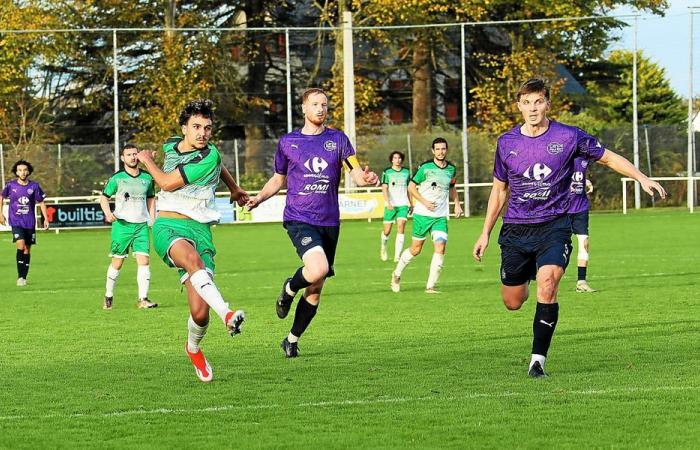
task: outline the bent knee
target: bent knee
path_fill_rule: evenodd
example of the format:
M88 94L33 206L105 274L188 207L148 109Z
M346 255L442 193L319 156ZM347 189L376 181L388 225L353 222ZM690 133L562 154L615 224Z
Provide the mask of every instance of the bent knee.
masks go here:
M329 271L329 268L327 264L323 264L325 265L320 265L310 268L307 267L308 275L307 281L313 284L325 279Z

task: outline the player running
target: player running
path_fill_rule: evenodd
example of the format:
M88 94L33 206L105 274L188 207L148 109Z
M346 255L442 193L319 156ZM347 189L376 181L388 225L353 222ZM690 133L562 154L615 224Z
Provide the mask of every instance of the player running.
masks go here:
M586 176L586 171L588 167L588 161L584 158L575 158L574 163L574 171L570 190L571 196L571 200L569 210L571 216L572 228L572 234L576 235L578 244L577 261L577 275L576 292L594 292L596 291L587 284L587 269L589 257L589 214L590 204L588 196L593 190L593 186L590 180Z
M49 225L47 210L44 200L46 196L38 183L28 178L34 171L32 164L27 161L19 160L12 167L12 173L16 174L16 179L8 182L4 187L0 196L0 224L5 225L6 221L3 212L3 202L5 198L9 199L9 224L11 228L13 239L16 245L17 286L26 286L29 271L31 255L31 247L36 244L36 226L35 205L39 205L42 213L43 225L44 230L48 229Z
M213 376L212 369L199 346L207 331L210 307L219 316L232 336L240 333L245 316L242 310L232 311L223 298L213 279L215 269L214 258L216 251L212 240L211 225L219 221L220 215L215 206L215 190L221 178L231 191L231 199L243 203L248 199L246 193L237 186L230 174L223 165L217 147L210 143L213 125L212 103L208 100L194 100L187 104L180 114L179 122L183 136L170 138L163 146L164 160L162 171L155 163L151 152L138 152L137 157L145 166L161 189L157 196L157 217L153 226L154 249L166 264L179 269L180 281L186 286L190 311L188 322L188 336L185 349L194 366L196 375L203 382L210 382Z
M412 242L410 247L402 252L396 267L392 274L390 286L393 292L399 292L402 272L415 256L420 254L427 235L431 236L434 248L425 292L432 294L438 293L436 287L443 264L448 234L449 201L451 197L454 202L454 212L456 219L462 215L462 210L458 193L455 186L456 182L456 167L446 159L448 144L444 138L438 137L432 142L431 149L433 159L424 163L419 166L408 187L409 194L415 201L413 220Z
M571 220L569 215L570 189L575 157L581 157L590 162L595 161L639 182L644 190L652 196L656 191L664 199L667 193L659 184L649 179L623 157L603 147L598 140L578 128L547 119L547 114L551 106L548 87L542 79L530 79L521 86L516 95L517 106L525 122L513 128L498 139L494 165L494 178L482 232L474 246L473 257L480 262L489 243L489 236L507 199L508 203L498 241L501 248L501 294L507 310L518 310L528 298L530 280L537 279L537 303L533 323L533 339L531 359L528 368L529 376L538 378L548 376L544 370L545 361L558 320L559 306L557 302L558 285L568 264L571 251Z
M154 181L149 173L138 168L138 147L127 143L122 149L120 158L124 165L123 169L110 176L100 197L100 205L108 223L112 223L110 255L111 261L107 271L105 294L103 309L112 310L114 290L123 263L131 247L137 263L138 309L157 308L157 303L149 302L148 295L150 280L149 257L150 253L149 222L153 223L155 219L155 198ZM114 212L110 210L109 200L112 196L116 196Z
M381 233L380 250L380 257L383 262L388 260L387 244L393 223L397 222L397 232L395 240L394 257L394 262L397 262L403 249L405 228L411 204L408 192L408 185L410 178L410 173L408 169L402 166L404 159L404 154L399 151L394 151L390 154L389 159L391 166L385 169L380 177L383 197L385 203L383 229Z
M328 109L328 97L322 89L312 88L304 92L302 99L302 111L304 115L304 126L282 137L278 144L274 165L274 174L259 193L247 203L248 208L254 208L278 192L287 183L287 191L283 225L304 265L285 281L276 303L276 311L279 318L284 319L288 314L297 291L304 290L297 305L291 330L281 344L286 358L298 357L298 341L316 314L325 279L334 275L333 266L340 229L340 216L338 200L338 191L343 163L347 167L353 180L360 186L375 185L379 178L366 167L363 171L357 160L354 149L348 137L342 132L325 126Z

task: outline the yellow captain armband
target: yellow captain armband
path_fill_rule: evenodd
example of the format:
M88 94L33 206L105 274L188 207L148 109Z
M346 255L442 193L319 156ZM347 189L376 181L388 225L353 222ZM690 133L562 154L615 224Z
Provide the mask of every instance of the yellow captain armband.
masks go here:
M360 164L356 156L357 155L352 155L344 161L345 164L348 170L351 171L356 167L360 167Z

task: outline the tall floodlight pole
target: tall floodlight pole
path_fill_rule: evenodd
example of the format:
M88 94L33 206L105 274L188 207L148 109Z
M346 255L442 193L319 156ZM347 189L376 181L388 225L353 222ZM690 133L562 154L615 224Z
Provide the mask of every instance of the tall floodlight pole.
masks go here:
M352 22L352 13L349 11L343 11L343 61L344 123L344 130L354 148L356 148L355 111L354 69ZM345 176L345 187L347 191L351 186L351 176Z
M470 201L469 178L469 160L468 149L467 112L468 114L467 102L468 102L466 85L465 36L465 25L461 24L461 78L462 100L462 150L463 156L464 186L464 206L465 204L464 212L466 217L470 217Z
M286 92L287 114L287 131L288 133L292 131L292 101L291 70L290 54L289 37L289 29L285 27L285 43L286 65Z
M113 93L114 137L114 170L115 172L119 171L119 110L118 87L118 73L117 50L117 30L113 28Z
M637 28L638 20L636 15L634 18L633 37L634 42L633 65L633 152L634 166L639 170L639 147L638 124L637 93ZM641 205L641 192L639 183L635 182L634 184L635 190L635 209L640 209Z
M687 175L687 204L690 212L694 213L694 199L693 166L694 144L693 109L693 25L693 10L691 6L689 9L689 81L688 106L688 122Z

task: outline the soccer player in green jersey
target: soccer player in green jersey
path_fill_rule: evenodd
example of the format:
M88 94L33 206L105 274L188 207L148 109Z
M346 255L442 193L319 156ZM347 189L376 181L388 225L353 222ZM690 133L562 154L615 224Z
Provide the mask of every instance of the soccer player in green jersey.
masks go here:
M383 171L381 178L382 191L385 203L383 227L381 238L380 257L382 261L387 261L388 257L387 252L387 244L393 223L397 222L397 232L395 241L394 262L398 262L401 253L403 249L405 226L411 206L410 198L408 194L408 186L410 179L410 171L402 166L404 159L404 154L399 151L393 151L390 155L389 159L391 166Z
M396 267L392 273L391 288L393 292L400 292L400 285L401 273L414 257L420 254L427 235L430 234L434 245L434 252L431 262L428 280L426 286L426 293L437 293L436 287L443 264L448 234L447 222L449 214L449 201L451 197L455 204L454 211L455 217L461 217L462 210L456 186L456 167L446 159L448 144L444 138L438 137L432 142L431 149L433 159L424 163L419 166L408 187L408 192L415 201L412 238L411 246L402 252Z
M231 201L237 201L241 206L248 201L248 194L239 188L222 163L220 154L216 146L210 143L213 125L212 103L208 100L194 100L187 104L180 115L179 122L183 136L170 138L163 146L164 156L163 170L155 163L151 152L141 152L137 154L139 161L143 163L161 189L157 195L157 217L153 226L154 248L166 264L179 269L181 283L186 286L190 311L188 323L188 337L185 349L192 362L197 376L203 382L210 382L214 374L199 346L207 331L210 307L219 316L232 336L240 333L245 316L242 310L231 310L214 282L214 257L216 253L210 227L219 221L220 215L215 206L215 190L221 179L231 191Z
M112 175L107 182L100 198L100 204L107 222L112 224L110 257L111 261L107 271L105 295L103 309L112 309L115 286L123 263L131 247L137 263L137 276L138 296L137 307L141 309L158 307L147 299L150 282L150 270L149 263L150 245L148 223L154 223L155 192L153 179L149 173L138 168L138 147L127 143L122 149L120 158L124 165L123 169ZM111 211L108 200L115 195L115 210Z

